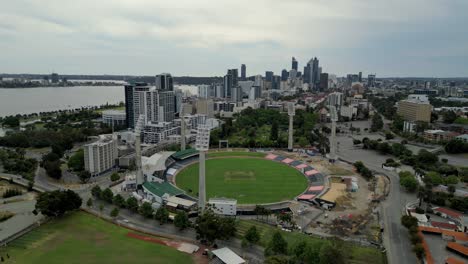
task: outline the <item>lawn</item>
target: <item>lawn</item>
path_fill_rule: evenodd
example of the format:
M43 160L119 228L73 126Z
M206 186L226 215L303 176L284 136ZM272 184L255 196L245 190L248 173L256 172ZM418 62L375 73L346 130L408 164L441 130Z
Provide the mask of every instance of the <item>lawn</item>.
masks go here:
M265 157L266 154L261 152L245 152L237 151L233 151L231 152L209 152L208 154L208 158L217 157L237 157L241 156L260 157Z
M254 224L261 235L261 239L259 244L265 247L271 239L275 231L279 231L287 242L290 248L300 241L304 240L307 241L326 241L315 237L310 236L297 232L285 232L266 224L251 220L240 220L237 228L237 232L236 236L241 239L242 239L247 230ZM344 242L344 249L348 257L349 263L356 264L364 264L371 263L373 264L386 263L386 257L377 248L364 247L358 246L349 242Z
M207 198L218 197L224 197L237 199L239 204L256 204L269 203L290 200L304 191L307 186L307 179L297 170L286 165L276 162L263 159L251 158L220 158L206 160L206 180ZM198 188L198 175L199 165L197 163L187 167L177 174L176 179L177 186L186 191L190 195L196 196Z
M8 247L0 249L0 255L4 257L7 263L75 263L79 264L88 263L167 263L193 263L191 256L169 247L126 237L129 230L121 228L83 212L78 212L45 224L11 243ZM6 259L7 252L10 258Z

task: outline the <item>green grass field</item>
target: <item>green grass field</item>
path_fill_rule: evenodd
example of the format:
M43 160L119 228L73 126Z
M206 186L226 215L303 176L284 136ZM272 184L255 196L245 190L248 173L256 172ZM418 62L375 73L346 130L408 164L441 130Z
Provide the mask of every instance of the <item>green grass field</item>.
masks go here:
M50 264L75 263L79 264L88 263L158 263L162 264L169 263L193 263L191 256L169 247L126 237L129 230L121 228L83 212L78 212L46 224L12 242L5 248L0 248L0 254L6 261L1 263L46 263ZM6 252L11 258L6 258Z
M236 236L241 239L252 225L256 226L257 229L261 235L260 245L266 247L268 243L275 232L279 231L287 242L290 248L302 240L309 241L326 241L321 239L296 232L285 232L266 224L251 220L240 220L237 228L237 232ZM382 264L386 263L386 259L385 255L375 248L361 247L345 241L344 246L344 251L348 257L349 263L356 264L365 264L369 263L378 264Z
M266 154L265 153L257 152L247 152L237 151L233 151L231 152L209 152L207 156L209 157L207 158L218 157L237 157L241 156L258 157L265 157Z
M247 158L220 158L206 160L206 178L207 198L218 197L224 197L237 199L239 204L259 204L277 202L291 199L303 192L307 186L307 180L300 172L295 169L283 164L263 159ZM196 196L198 188L198 174L199 166L198 163L189 166L176 175L176 185L186 191L190 195Z

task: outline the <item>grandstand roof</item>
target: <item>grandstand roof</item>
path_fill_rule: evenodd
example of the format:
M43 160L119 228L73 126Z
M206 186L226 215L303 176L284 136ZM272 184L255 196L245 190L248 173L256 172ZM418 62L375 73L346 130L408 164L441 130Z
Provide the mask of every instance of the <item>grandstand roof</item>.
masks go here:
M176 152L177 153L172 154L172 157L176 159L184 159L193 155L198 154L198 150L191 148L184 150Z
M158 196L161 197L166 193L173 196L180 195L184 193L183 191L177 188L171 184L167 182L158 183L156 182L144 182L143 187L153 194Z

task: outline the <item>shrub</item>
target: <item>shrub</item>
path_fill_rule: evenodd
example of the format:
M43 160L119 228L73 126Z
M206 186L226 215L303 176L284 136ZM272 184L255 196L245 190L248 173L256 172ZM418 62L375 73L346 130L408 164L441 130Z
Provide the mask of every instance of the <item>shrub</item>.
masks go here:
M7 189L3 195L3 198L7 198L15 196L22 195L22 191L17 189Z
M112 182L114 182L120 180L120 175L116 172L115 172L111 174L110 178Z

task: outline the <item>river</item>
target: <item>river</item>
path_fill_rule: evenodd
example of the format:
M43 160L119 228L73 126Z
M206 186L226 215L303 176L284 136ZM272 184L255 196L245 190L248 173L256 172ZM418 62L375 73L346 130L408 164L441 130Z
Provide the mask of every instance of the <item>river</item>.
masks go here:
M124 101L124 90L123 86L84 86L62 87L13 88L8 88L0 89L0 116L4 116L20 114L26 114L51 111L80 108L80 107L97 106L102 105L107 103L112 104L116 104ZM196 86L186 85L181 85L174 87L193 94L196 93Z

